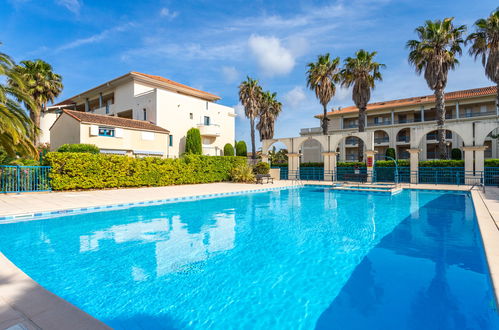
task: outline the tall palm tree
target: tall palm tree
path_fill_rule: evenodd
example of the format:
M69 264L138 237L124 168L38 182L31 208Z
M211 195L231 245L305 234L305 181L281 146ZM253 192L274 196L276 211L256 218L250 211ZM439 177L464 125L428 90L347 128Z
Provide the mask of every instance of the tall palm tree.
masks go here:
M48 102L53 102L56 97L59 96L63 89L62 78L61 76L53 72L52 66L43 60L38 59L33 61L21 61L20 65L15 66L14 70L19 77L24 81L24 89L26 93L30 95L33 100L34 106L24 103L29 112L30 117L37 129L40 127L40 118L41 114L46 108ZM36 146L38 143L38 134L34 131L32 136ZM9 83L14 87L20 87L15 81L9 80Z
M242 82L239 86L239 99L245 110L245 116L250 120L251 132L252 154L252 158L256 160L255 135L255 120L258 115L260 100L261 100L262 90L257 80L253 79L248 76L246 80Z
M260 135L260 140L272 139L274 135L274 127L275 121L282 109L282 103L276 99L277 94L267 91L262 94L260 105L259 117L259 121L257 125Z
M37 151L30 138L30 134L34 128L31 120L27 116L16 100L21 100L27 104L33 105L31 98L24 92L22 88L13 87L7 84L1 82L6 80L15 81L18 86L23 86L23 81L13 70L14 64L13 60L6 54L0 52L0 146L11 156L19 155L37 157Z
M481 55L482 64L485 68L485 73L488 78L495 83L496 83L498 92L496 100L496 113L499 113L499 7L486 19L480 19L475 22L475 32L469 35L465 43L471 42L471 46L469 50L470 55L476 58Z
M369 103L371 95L371 90L374 89L376 81L381 81L382 77L380 69L386 67L385 65L374 61L374 58L377 54L377 52L369 52L362 49L355 53L355 57L349 57L344 60L344 68L341 72L342 80L342 86L349 88L349 87L353 86L352 95L352 99L359 110L358 119L358 132L365 132L367 103ZM361 162L363 159L363 150L364 146L363 141L359 138L358 153L358 158Z
M445 18L444 20L426 21L424 25L419 27L415 30L418 36L418 40L408 40L407 45L410 51L408 59L410 64L414 65L417 75L423 74L429 88L434 91L436 102L439 150L440 158L443 159L447 158L445 139L445 130L443 126L445 122L445 109L444 90L447 84L448 72L456 67L458 63L457 56L462 54L463 36L466 30L466 26L462 25L457 27L453 25L453 18Z
M334 85L340 81L339 67L340 61L339 57L332 59L329 53L324 54L326 55L319 55L316 62L312 62L308 64L307 79L307 87L314 91L317 98L323 107L322 128L324 136L328 134L328 130L327 105L334 97L336 90L336 85Z

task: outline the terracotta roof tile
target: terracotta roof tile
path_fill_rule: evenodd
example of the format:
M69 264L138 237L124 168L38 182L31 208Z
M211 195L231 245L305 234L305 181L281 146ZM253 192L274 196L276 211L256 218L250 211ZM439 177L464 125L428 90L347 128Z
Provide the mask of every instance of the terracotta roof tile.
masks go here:
M101 115L78 111L64 109L63 112L67 114L77 120L81 122L93 124L106 125L114 127L118 127L152 131L163 133L169 133L169 131L161 127L155 125L147 121L136 120L105 115Z
M433 94L424 96L378 102L368 104L367 111L377 110L381 109L421 104L435 102L435 97ZM487 87L463 90L445 93L445 101L474 97L493 95L497 94L497 86L490 86ZM328 112L328 115L359 112L356 106L350 106ZM323 115L319 114L315 116L319 118Z
M165 78L160 76L147 74L138 72L132 72L130 73L135 74L147 77L165 83L177 86L194 92L198 94L200 94L206 97L207 99L212 100L219 100L220 98L219 96L203 91L194 88Z

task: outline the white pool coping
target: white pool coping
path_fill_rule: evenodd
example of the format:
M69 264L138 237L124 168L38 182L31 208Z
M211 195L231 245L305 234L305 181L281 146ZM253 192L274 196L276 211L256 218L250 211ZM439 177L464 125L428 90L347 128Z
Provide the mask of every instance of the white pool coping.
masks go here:
M263 185L249 184L221 183L162 187L70 192L58 192L16 195L0 195L0 218L19 220L38 214L43 217L43 213L100 206L108 210L107 206L128 207L128 202L142 206L150 202L161 202L169 199L192 200L189 198L208 196L218 197L239 193L245 193L288 188L295 186L297 182L287 181L276 181L274 185L270 184ZM20 323L29 329L109 329L108 326L61 298L44 289L0 253L0 329L5 329ZM476 189L471 192L484 244L486 254L497 302L499 294L499 188L486 188L492 192L485 196ZM403 184L402 188L432 190L468 191L470 186ZM332 185L321 181L306 181L305 184ZM498 215L494 218L494 212Z

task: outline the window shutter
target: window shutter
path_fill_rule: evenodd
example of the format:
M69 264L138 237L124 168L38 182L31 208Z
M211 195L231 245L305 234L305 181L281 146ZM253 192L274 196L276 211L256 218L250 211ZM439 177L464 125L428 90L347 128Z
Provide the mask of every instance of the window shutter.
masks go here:
M121 128L115 128L115 137L118 138L123 138L123 129Z
M97 125L91 125L90 128L90 136L98 136L99 134L99 129Z

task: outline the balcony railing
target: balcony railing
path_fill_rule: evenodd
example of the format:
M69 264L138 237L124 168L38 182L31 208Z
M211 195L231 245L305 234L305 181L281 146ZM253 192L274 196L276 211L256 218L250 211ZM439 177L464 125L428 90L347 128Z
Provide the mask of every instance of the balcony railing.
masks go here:
M357 145L358 143L358 139L346 139L345 142L346 145Z
M374 142L377 144L388 143L389 141L389 137L387 136L383 137L376 137L374 138Z
M410 136L398 136L397 138L397 142L408 142L406 143L410 142Z
M311 128L303 128L300 130L300 134L303 135L310 135L321 134L322 132L322 128L320 127L315 127Z
M368 127L377 126L391 125L391 121L389 120L385 120L387 121L375 122L368 122L367 125Z
M356 123L345 123L343 127L344 129L353 128L358 128L358 124Z
M489 111L485 112L478 112L464 113L460 113L460 118L468 118L484 116L489 116L496 115L496 111Z

